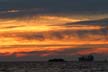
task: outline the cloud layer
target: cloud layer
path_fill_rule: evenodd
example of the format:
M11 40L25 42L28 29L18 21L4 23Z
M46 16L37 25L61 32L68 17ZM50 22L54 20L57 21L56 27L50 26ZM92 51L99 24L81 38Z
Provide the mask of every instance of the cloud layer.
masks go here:
M47 1L39 0L9 0L4 2L0 2L0 7L1 5L0 12L0 60L30 60L28 59L35 60L45 60L51 58L59 57L66 58L66 59L71 60L71 58L76 59L79 55L94 54L95 54L97 58L99 55L103 55L107 56L108 48L108 26L107 22L108 18L107 7L107 1L105 0L82 0L84 1L78 0L58 0L60 1L54 0L45 0ZM102 58L101 56L100 59Z

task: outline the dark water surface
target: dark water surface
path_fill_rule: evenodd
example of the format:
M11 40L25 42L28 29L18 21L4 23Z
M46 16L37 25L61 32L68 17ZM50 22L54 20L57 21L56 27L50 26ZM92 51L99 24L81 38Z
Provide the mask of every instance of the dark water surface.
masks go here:
M108 62L0 62L0 72L108 72Z

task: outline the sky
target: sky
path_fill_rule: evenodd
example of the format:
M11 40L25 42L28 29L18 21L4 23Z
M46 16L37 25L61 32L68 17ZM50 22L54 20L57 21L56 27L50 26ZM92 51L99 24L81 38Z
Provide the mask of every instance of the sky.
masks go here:
M76 60L79 56L92 54L95 56L96 60L103 60L107 58L108 58L108 7L108 1L106 0L0 0L0 61L45 61L52 58L63 58L67 60Z

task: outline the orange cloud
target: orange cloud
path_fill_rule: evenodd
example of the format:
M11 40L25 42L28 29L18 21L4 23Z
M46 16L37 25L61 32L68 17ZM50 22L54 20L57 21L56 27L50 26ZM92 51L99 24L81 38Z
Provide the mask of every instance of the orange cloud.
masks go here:
M77 52L76 54L84 55L89 54L108 54L108 48L92 48L90 49L89 49L82 51Z
M76 22L82 20L80 19L75 19L67 17L51 16L33 16L29 21L26 17L24 21L23 17L22 20L16 18L12 20L10 19L5 20L1 20L0 25L0 53L4 55L10 55L14 54L18 57L22 57L27 55L31 52L37 52L45 51L40 54L37 55L42 56L47 56L54 53L49 53L51 52L57 53L55 52L57 51L61 51L69 48L70 49L75 49L79 48L76 46L80 46L85 47L85 45L97 45L97 46L102 44L102 45L106 44L106 45L108 44L108 40L107 38L108 34L104 31L101 30L105 27L98 25L80 25L82 24L67 26L63 24L65 23L72 22ZM97 53L106 52L107 52L107 48L94 48L94 50L92 46L92 49L83 51L80 51L79 54ZM48 53L43 53L47 51ZM14 11L9 11L12 12L16 12ZM40 47L37 46L39 45ZM32 53L34 54L36 53Z
M0 55L3 56L10 56L14 54L17 56L15 57L21 57L26 56L30 54L31 55L35 55L35 54L39 56L49 56L51 53L52 52L60 51L65 49L77 47L75 46L70 46L66 45L68 46L63 45L65 46L61 45L62 46L58 45L59 46L54 45L50 46L51 45L42 45L44 46L40 45L41 46L35 45L9 45L11 46L8 45L6 46L1 46L0 49Z

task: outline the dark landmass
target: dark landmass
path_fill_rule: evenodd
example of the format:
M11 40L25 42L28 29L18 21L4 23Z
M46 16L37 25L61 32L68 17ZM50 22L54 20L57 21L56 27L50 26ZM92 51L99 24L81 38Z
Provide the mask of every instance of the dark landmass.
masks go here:
M65 62L65 60L63 59L59 59L53 58L55 59L49 59L48 62Z
M79 61L80 61L83 62L81 61L85 62L89 62L94 61L94 56L92 55L85 55L87 56L83 56L79 57Z

